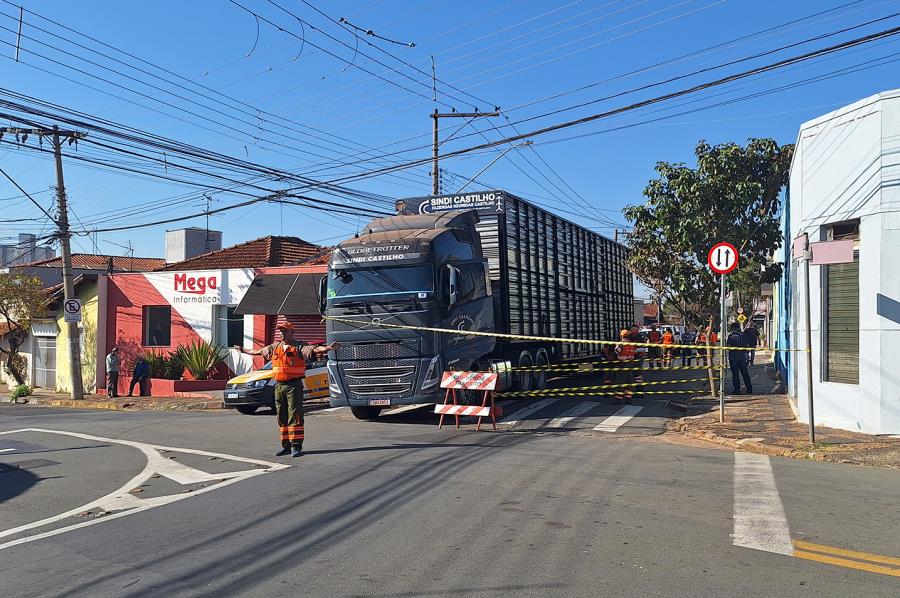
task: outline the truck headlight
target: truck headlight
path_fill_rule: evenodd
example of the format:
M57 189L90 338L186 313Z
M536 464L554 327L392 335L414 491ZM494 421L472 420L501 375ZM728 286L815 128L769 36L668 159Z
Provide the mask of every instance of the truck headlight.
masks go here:
M436 385L440 381L441 375L440 369L438 367L440 355L436 355L429 364L426 370L422 386L422 390L426 390Z
M337 363L329 360L326 364L328 375L328 387L330 393L340 395L342 394L341 389L337 383L338 379L336 364Z

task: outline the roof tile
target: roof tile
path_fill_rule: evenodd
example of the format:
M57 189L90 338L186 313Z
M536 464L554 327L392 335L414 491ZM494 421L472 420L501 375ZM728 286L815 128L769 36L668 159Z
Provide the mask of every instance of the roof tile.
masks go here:
M127 271L140 272L157 270L165 265L165 260L161 258L150 258L74 253L72 257L72 267L76 269L107 271L110 259L112 259L112 266L114 271ZM62 266L62 257L54 257L21 265L21 267L39 267L58 268Z
M257 239L167 265L159 269L168 271L177 270L199 270L241 268L255 268L294 265L319 254L322 248L296 237L268 236Z

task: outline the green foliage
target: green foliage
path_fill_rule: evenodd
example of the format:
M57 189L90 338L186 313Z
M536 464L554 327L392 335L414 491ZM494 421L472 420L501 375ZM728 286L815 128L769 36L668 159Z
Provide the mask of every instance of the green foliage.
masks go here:
M176 350L171 354L168 355L161 352L149 352L143 355L149 366L151 378L176 380L181 379L185 368Z
M197 380L206 380L209 374L224 360L228 353L226 348L219 346L215 346L201 340L188 345L178 345L173 354L193 376Z
M32 394L32 389L30 386L23 384L19 384L12 389L10 396L10 400L13 401L21 397L26 397Z
M33 320L42 317L46 312L46 296L40 279L17 272L0 274L0 324L4 324L11 330L6 337L8 348L0 347L0 352L6 359L5 371L20 385L24 384L26 367L17 360L19 347L23 343Z
M658 177L650 181L644 191L646 204L625 207L624 214L634 225L628 238L630 267L636 276L657 293L678 306L687 319L705 319L718 311L718 278L706 266L708 251L716 241L729 241L737 247L741 256L740 272L752 278L754 267L760 275L752 283L772 282L780 276L782 264L770 264L760 273L760 267L782 242L778 216L780 208L780 192L788 181L793 145L779 146L773 139L750 139L746 146L730 143L712 146L701 140L696 147L697 168L660 161L656 166Z

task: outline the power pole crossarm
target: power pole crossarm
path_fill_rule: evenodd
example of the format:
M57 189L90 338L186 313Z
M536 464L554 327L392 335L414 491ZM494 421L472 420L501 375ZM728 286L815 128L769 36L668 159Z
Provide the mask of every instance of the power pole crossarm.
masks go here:
M478 112L474 113L461 113L457 112L445 113L440 113L436 108L430 116L433 120L433 147L432 170L432 195L440 195L439 162L439 119L444 118L468 118L493 117L500 116L500 111L482 113Z

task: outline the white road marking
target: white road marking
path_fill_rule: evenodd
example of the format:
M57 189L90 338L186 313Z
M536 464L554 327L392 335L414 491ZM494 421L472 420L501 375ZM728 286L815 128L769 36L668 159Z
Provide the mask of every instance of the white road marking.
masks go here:
M518 423L523 419L536 412L557 401L556 399L544 399L532 404L512 413L503 420L497 423L504 425L514 425Z
M549 428L561 428L563 427L576 418L587 413L599 405L595 402L585 401L578 404L568 411L564 413L559 417L550 420L545 426Z
M611 433L615 432L641 411L643 407L632 405L625 405L615 413L603 420L600 424L593 428L594 431L599 431Z
M9 529L0 531L0 538L16 535L29 530L44 527L89 510L100 510L111 513L98 518L1 543L0 550L143 511L209 492L248 478L290 467L285 465L231 455L184 448L162 446L51 429L27 428L16 430L0 432L1 435L29 432L65 435L88 440L99 441L130 446L139 450L146 456L147 462L143 470L118 489L91 502L57 515ZM158 451L165 451L215 457L263 466L264 468L217 473L213 474L196 469L165 457ZM145 482L155 474L160 474L181 484L218 481L218 483L187 493L179 493L142 499L128 492Z
M6 448L4 449L0 449L0 453L12 452L13 451L18 450L14 448Z
M433 405L433 402L428 404L417 404L407 405L395 408L387 411L383 411L380 415L395 415L405 413L411 411L416 411Z
M734 520L733 545L780 554L793 555L793 549L787 520L774 477L769 456L742 452L735 452L734 457Z
M345 406L338 406L340 407L336 407L326 408L319 411L323 412L333 412L346 408Z

